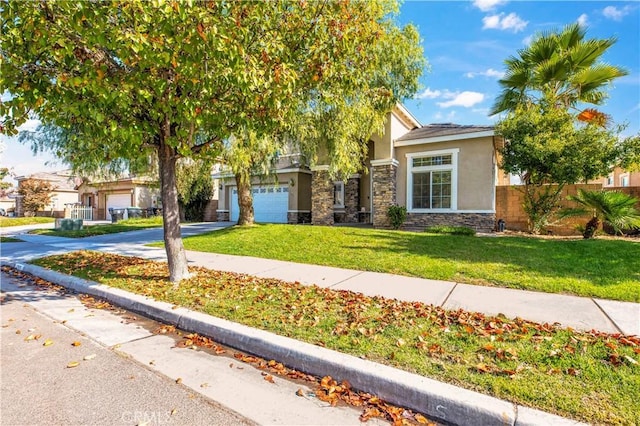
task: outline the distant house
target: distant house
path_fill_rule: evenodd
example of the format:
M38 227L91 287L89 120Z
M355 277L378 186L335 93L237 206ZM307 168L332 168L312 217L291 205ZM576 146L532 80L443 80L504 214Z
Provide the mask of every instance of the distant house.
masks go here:
M54 189L51 193L51 200L50 204L40 211L35 214L39 216L64 217L64 209L66 204L73 204L78 202L78 192L75 186L81 181L69 170L64 170L53 172L39 172L24 176L15 177L18 183L18 191L25 180L31 179L49 182ZM18 195L16 198L16 216L24 216L24 210L22 206L22 197Z
M633 171L633 172L616 167L606 176L601 179L602 185L605 188L632 187L640 187L640 171Z
M491 231L495 225L495 189L497 178L497 168L494 131L492 126L466 126L447 123L422 126L414 116L402 105L397 105L389 115L383 135L373 135L369 143L368 156L360 173L341 181L334 181L329 178L329 163L320 158L316 166L309 167L299 154L290 154L279 159L274 172L274 181L261 182L256 178L253 185L254 208L256 221L284 223L310 223L330 226L335 223L371 223L375 227L388 227L387 209L394 204L405 206L408 212L405 228L420 228L433 225L465 225L480 231ZM235 221L238 217L237 189L232 175L223 171L214 175L219 181L220 195L218 207L218 219Z
M83 207L92 207L94 220L111 220L110 209L125 209L129 207L137 207L143 210L162 208L158 180L147 177L126 176L128 177L101 180L97 179L91 181L86 179L76 187L79 195L78 200Z

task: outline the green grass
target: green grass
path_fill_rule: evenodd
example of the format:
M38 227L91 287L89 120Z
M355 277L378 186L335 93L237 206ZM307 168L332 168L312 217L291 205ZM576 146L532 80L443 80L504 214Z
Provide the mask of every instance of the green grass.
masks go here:
M196 276L183 281L176 290L169 281L166 263L158 263L142 259L95 252L78 252L38 260L33 263L60 271L237 322L382 363L518 403L595 424L639 424L640 418L637 403L640 397L640 339L594 332L586 333L528 322L461 311L446 311L437 307L321 288L193 267Z
M78 238L124 232L162 226L162 217L154 217L152 218L131 219L120 221L114 224L101 224L89 226L85 226L82 230L76 230L68 231L47 229L43 229L30 231L30 233L35 234L51 236L56 236L72 238Z
M599 239L591 240L543 239L523 237L477 237L406 232L343 227L325 227L281 225L258 225L251 227L236 227L184 239L184 245L189 250L251 256L369 271L381 272L457 282L604 298L618 300L640 302L640 243L629 239Z
M55 218L43 217L12 217L0 216L0 228L16 226L30 225L35 224L50 223L54 222Z
M17 242L21 242L24 241L17 238L2 236L0 236L0 243L6 243Z

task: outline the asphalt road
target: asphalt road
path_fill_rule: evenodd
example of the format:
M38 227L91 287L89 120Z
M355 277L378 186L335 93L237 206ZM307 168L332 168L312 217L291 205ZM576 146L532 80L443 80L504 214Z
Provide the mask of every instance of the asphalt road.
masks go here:
M1 381L0 424L5 425L242 425L250 425L254 423L182 385L86 337L80 333L44 315L22 300L3 292L1 312ZM73 361L79 364L70 368Z

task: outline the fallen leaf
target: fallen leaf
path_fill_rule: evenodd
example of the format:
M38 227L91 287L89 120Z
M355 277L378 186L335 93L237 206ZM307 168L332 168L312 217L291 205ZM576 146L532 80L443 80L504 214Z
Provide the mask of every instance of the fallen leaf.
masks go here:
M175 383L180 384L182 383L182 378L177 378L175 381Z
M82 359L86 361L88 360L91 360L95 358L96 358L96 354L89 354L91 355L87 355Z
M209 384L205 382L206 383L202 383L200 386L201 388L205 388L209 387Z
M175 408L171 410L170 415L172 415L176 414L177 410L177 408L176 410Z
M633 365L637 365L638 363L638 361L637 361L631 357L627 355L624 356L624 357L627 361Z
M300 397L304 397L305 395L305 393L302 388L300 388L296 391L296 395Z
M50 339L46 339L43 344L44 347L53 345L54 341Z
M80 363L77 361L72 361L67 364L67 368L72 368L77 367Z
M268 374L264 376L264 380L268 381L268 382L276 384L275 383L275 382L272 375Z
M75 347L80 346L81 344L81 342L77 341L73 341L71 345Z
M17 335L21 334L21 330L16 330L15 334L19 334Z

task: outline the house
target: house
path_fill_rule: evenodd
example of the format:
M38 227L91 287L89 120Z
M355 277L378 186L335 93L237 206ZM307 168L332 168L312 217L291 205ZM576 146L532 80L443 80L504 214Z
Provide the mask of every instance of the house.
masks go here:
M602 184L603 188L635 187L640 187L640 171L630 171L626 170L616 167L606 176L601 179Z
M492 126L464 126L447 123L422 126L414 116L402 105L397 105L389 115L383 135L372 135L362 172L342 181L334 181L329 178L328 160L320 157L317 164L311 167L296 153L279 159L270 182L260 182L257 178L253 183L255 217L258 222L332 224L337 223L371 223L375 227L390 227L386 212L389 206L395 204L406 206L408 213L405 228L418 228L441 224L468 226L480 231L491 231L495 225L495 191L497 168L494 131ZM222 172L213 176L219 180L220 191L218 220L238 220L237 190L232 174Z
M78 192L75 187L80 180L69 170L52 172L41 172L35 173L25 176L20 176L15 178L18 183L18 192L24 181L31 179L49 182L54 189L50 195L51 202L43 211L35 212L39 216L64 217L64 212L65 204L78 203ZM16 196L15 216L24 216L25 211L22 205L22 196Z
M93 181L86 179L77 186L78 196L77 200L83 207L92 207L92 216L94 220L111 220L110 208L125 209L129 207L136 207L144 210L161 208L161 200L158 183L156 179L145 177L128 176L126 177Z

